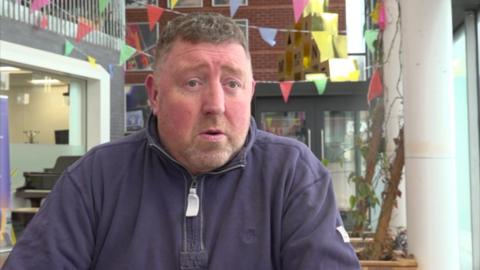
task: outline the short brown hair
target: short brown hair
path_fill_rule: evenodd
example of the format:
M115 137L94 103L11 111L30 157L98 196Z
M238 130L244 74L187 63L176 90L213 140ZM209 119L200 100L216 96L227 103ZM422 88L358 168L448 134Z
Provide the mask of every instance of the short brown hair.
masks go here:
M219 13L192 13L185 15L181 15L168 22L166 26L160 31L159 39L157 44L155 65L157 65L159 60L168 53L171 48L172 43L178 39L196 44L199 43L212 43L217 44L227 42L237 43L244 47L246 53L249 58L248 45L246 39L242 30L234 20Z

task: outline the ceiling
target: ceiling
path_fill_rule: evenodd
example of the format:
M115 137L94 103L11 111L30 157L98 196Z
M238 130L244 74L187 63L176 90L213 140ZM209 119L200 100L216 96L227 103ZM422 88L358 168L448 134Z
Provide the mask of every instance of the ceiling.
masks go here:
M454 31L463 24L465 11L479 11L480 9L480 0L452 0L452 9L453 29Z

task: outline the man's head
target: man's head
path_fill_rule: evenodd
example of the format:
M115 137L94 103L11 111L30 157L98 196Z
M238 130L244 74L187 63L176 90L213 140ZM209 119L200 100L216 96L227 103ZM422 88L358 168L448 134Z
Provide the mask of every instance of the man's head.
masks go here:
M250 106L254 85L250 59L243 33L232 19L214 13L210 14L192 14L178 17L170 22L162 31L157 47L155 70L146 80L150 105L157 118L157 129L162 143L169 153L192 174L203 173L220 167L229 161L242 147L248 132L250 117Z

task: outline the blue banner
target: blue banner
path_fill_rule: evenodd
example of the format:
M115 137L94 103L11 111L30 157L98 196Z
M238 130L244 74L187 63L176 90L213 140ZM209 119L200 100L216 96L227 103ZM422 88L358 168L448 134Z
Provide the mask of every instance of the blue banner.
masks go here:
M9 144L8 105L8 97L0 95L0 208L10 208L11 195L10 184L10 167Z

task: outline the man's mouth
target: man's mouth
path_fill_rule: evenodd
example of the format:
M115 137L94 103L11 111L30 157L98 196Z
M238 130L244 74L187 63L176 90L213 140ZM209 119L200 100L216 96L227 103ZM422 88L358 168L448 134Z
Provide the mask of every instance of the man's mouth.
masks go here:
M209 129L204 131L200 134L203 139L214 142L214 141L218 141L224 138L225 135L221 130L217 129Z

